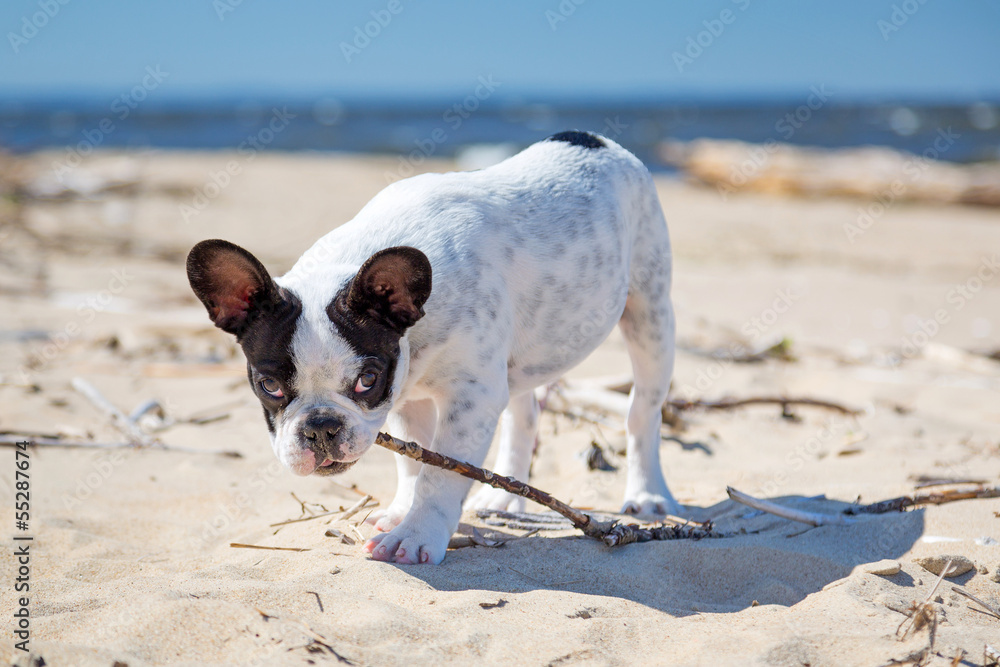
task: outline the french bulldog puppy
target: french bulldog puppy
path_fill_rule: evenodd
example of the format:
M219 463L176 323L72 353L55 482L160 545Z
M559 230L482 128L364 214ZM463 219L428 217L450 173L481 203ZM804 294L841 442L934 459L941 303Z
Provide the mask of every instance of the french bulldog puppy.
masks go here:
M623 510L643 514L677 513L678 508L666 485L659 461L661 407L668 393L674 358L674 318L671 301L671 251L668 232L651 176L639 160L612 140L585 132L563 132L535 144L500 164L480 171L421 175L388 185L352 220L318 240L285 275L274 279L251 253L224 240L206 240L194 246L186 262L190 284L216 326L236 337L246 356L249 382L261 402L275 455L296 475L332 475L348 469L366 452L383 426L396 436L481 467L500 423L497 473L527 480L540 411L534 392L586 358L618 324L628 347L635 379L627 420L627 479ZM381 533L364 545L375 559L405 563L439 563L457 526L470 480L398 457L398 491L391 505L371 517ZM469 502L476 507L522 510L524 499L486 487Z

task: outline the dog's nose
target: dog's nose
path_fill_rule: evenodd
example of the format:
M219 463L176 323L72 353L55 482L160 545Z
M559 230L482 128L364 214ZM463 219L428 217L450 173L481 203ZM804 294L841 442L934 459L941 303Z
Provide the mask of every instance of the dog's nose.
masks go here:
M335 441L336 436L343 426L341 420L333 416L322 415L308 417L301 431L310 449L327 454L333 454L336 448Z

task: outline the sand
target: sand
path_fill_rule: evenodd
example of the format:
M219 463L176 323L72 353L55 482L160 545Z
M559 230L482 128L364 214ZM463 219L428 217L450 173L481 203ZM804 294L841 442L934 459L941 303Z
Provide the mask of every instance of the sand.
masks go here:
M70 384L83 376L126 412L156 397L176 419L219 407L229 418L202 425L178 424L158 434L165 443L198 451L31 449L31 657L15 650L6 630L2 656L21 665L141 665L470 664L881 665L927 647L926 628L900 642L895 633L912 602L925 600L936 577L913 562L916 557L956 553L980 568L942 583L933 606L939 622L930 664L946 665L962 649L968 664L981 664L985 643L1000 647L1000 622L951 590L957 585L995 606L1000 600L999 500L974 500L858 519L854 525L815 528L751 511L726 499L726 485L802 509L834 514L859 498L866 503L912 492L917 476L981 479L994 486L1000 474L1000 364L981 354L999 348L1000 276L989 268L1000 245L1000 212L983 207L894 203L852 242L846 229L869 203L850 199L789 199L759 194L720 196L713 190L658 176L658 185L674 243L679 345L674 394L688 399L780 394L826 399L864 411L857 419L806 406L785 420L776 406L684 414L687 428L661 448L667 480L692 519L712 519L730 538L638 544L610 550L569 530L540 533L497 546L452 549L441 566L401 566L372 561L355 545L325 534L332 527L358 539L348 523L325 518L271 527L309 511L336 510L370 494L384 505L391 500L396 478L390 453L377 449L337 479L295 478L274 460L257 403L246 384L242 355L227 336L213 329L187 286L182 259L194 241L222 237L250 248L279 274L319 235L349 218L382 186L397 164L388 158L260 154L217 192L210 176L241 156L222 153L137 152L96 154L78 168L77 176L117 174L139 184L92 198L27 203L16 223L8 205L0 240L0 431L33 431L113 443L124 439ZM620 449L623 433L546 414L531 482L576 505L614 512L624 489L623 457L608 453L616 472L589 471L581 455L595 436ZM626 374L629 360L617 333L569 376L579 379ZM788 337L795 359L736 364L725 350L762 348ZM14 451L4 447L2 522L13 535ZM14 547L3 550L5 592L0 613L12 623ZM477 528L488 538L522 536L525 530L489 527L467 512L460 533ZM887 558L901 564L898 575L870 574L865 565ZM42 173L59 154L43 153L26 158L29 172ZM232 548L231 543L303 549L287 551ZM218 193L194 209L194 192ZM239 451L241 459L212 454L218 449ZM437 161L421 168L446 171L452 165Z

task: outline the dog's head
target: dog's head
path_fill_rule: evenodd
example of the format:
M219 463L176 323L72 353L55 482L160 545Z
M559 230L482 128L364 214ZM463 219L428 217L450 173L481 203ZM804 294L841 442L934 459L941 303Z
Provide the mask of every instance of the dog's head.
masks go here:
M371 445L401 389L408 370L409 352L406 331L424 315L423 306L431 292L431 267L425 255L413 247L398 247L382 250L370 257L327 303L311 303L290 289L277 285L262 264L247 251L227 241L209 240L197 244L186 259L189 282L217 327L235 336L247 357L249 382L262 404L276 455L294 474L336 474L350 467Z

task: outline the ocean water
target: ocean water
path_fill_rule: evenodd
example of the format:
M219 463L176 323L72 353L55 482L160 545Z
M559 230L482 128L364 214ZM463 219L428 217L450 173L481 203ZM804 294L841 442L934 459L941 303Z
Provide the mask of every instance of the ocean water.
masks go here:
M609 136L633 151L654 170L669 169L659 150L664 141L709 137L764 142L771 140L825 147L881 145L961 163L1000 159L1000 106L983 103L968 105L814 104L815 109L804 103L571 103L553 104L521 102L485 105L472 98L455 103L398 104L344 101L328 98L316 101L247 100L218 103L182 103L156 106L131 99L95 102L63 101L24 104L15 100L0 101L0 148L16 152L56 147L85 154L94 148L240 149L249 150L361 152L399 156L401 170L430 156L449 157L477 152L509 153L558 131L576 129L596 131ZM936 151L934 141L943 133L950 137L946 150Z

